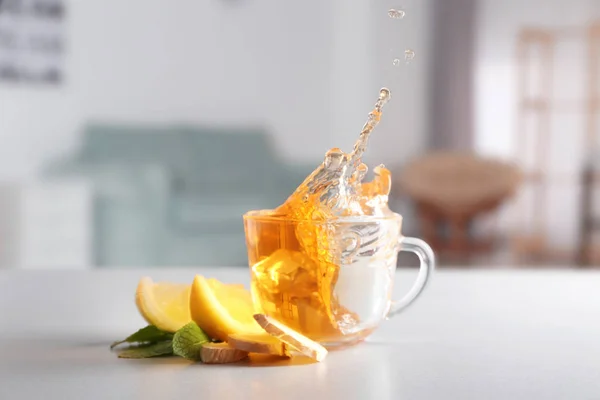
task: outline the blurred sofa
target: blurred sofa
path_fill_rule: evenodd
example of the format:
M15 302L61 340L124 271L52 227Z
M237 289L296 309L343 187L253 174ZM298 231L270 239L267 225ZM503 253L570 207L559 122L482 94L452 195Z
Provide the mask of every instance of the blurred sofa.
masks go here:
M52 162L44 170L45 178L57 180L73 177L83 178L90 183L93 193L92 257L94 265L103 267L118 266L156 266L247 265L242 218L243 213L251 209L272 208L283 202L316 165L290 165L277 154L269 134L261 128L227 128L175 125L170 126L102 124L94 123L84 128L77 151Z

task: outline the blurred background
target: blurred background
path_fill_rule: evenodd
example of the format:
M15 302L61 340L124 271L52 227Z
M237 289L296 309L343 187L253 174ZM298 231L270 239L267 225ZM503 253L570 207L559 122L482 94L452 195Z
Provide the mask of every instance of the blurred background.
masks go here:
M386 0L285 2L274 0L215 0L170 2L165 0L0 0L0 268L88 268L247 265L241 215L246 211L278 206L320 162L329 147L350 150L382 86L390 87L392 96L364 160L372 167L383 162L393 172L392 209L404 214L404 234L427 239L439 254L442 265L475 268L526 267L590 267L600 264L600 241L596 243L595 230L600 231L600 200L594 200L600 177L600 3L596 0L407 0L400 4Z

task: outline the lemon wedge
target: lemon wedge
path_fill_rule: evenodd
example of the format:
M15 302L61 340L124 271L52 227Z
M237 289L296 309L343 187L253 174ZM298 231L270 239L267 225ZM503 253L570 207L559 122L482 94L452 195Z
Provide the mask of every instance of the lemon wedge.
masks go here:
M191 322L191 318L189 306L190 300L190 284L179 284L164 282L153 282L150 277L145 277L140 280L137 288L135 297L137 308L145 320L150 324L166 332L175 332L187 323Z
M241 285L231 285L225 284L213 278L208 279L198 274L194 279L191 289L189 305L193 321L212 338L227 341L229 335L238 333L251 334L255 333L260 334L265 332L254 319L254 309L250 292Z

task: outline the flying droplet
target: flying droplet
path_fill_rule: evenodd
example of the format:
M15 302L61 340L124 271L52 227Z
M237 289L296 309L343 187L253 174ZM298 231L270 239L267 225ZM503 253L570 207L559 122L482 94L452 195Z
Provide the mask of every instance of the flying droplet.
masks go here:
M405 11L404 11L400 9L390 9L388 12L388 16L393 19L402 19L406 15Z
M408 49L404 51L405 59L407 63L413 60L415 56L415 52L413 50L409 49Z
M385 102L387 102L391 97L391 93L389 89L385 87L380 89L379 100Z
M393 60L392 64L395 66L399 66L401 62L400 59L397 58Z

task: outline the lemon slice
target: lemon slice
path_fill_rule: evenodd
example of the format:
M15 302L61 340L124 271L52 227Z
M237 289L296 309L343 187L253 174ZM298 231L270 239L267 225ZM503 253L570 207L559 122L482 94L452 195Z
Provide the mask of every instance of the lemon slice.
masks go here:
M177 284L165 282L154 283L150 277L144 277L139 282L136 292L136 304L139 311L145 320L150 324L166 332L175 332L183 326L191 321L191 317L189 308L190 290L190 285L186 284Z
M208 279L198 274L194 280L191 289L189 306L192 318L211 338L226 341L229 334L244 333L264 333L264 331L253 318L254 309L250 292L241 285L227 285L213 278Z

